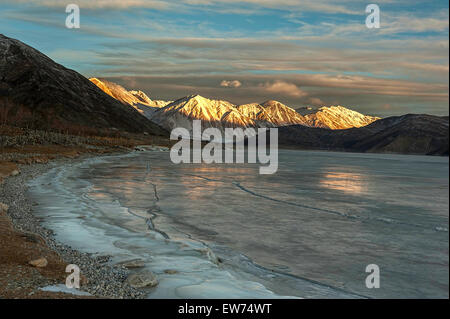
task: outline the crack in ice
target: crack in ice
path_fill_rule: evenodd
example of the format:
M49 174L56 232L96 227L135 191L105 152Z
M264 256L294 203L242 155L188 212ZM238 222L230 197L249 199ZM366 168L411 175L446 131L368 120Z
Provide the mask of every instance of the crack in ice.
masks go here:
M392 219L383 218L357 215L352 215L340 212L326 209L319 208L307 205L295 203L274 198L265 195L259 194L243 186L238 182L233 181L233 185L234 185L241 190L254 196L277 202L288 205L314 210L323 213L333 214L339 216L352 219L357 219L363 222L372 220L386 223L416 227L420 228L429 229L429 227L419 224L406 223ZM431 229L435 231L439 231L448 232L448 229L438 226Z

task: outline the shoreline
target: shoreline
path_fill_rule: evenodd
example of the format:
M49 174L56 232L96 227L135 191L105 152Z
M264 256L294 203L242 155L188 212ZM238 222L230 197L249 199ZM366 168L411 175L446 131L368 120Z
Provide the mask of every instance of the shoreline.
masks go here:
M8 206L6 213L15 231L27 237L38 237L48 249L47 253L41 254L34 259L43 257L48 259L50 264L49 254L54 253L60 258L63 265L58 271L57 279L40 280L40 284L31 287L32 291L26 295L22 295L18 298L46 298L59 299L74 298L78 299L91 298L134 299L148 299L148 292L142 289L134 288L127 284L127 279L134 271L119 264L109 264L113 256L108 255L96 256L92 253L87 253L74 249L69 245L57 241L52 230L48 229L41 224L42 220L33 213L33 207L38 205L27 193L29 187L28 182L44 174L52 169L66 165L77 164L90 159L107 156L117 156L130 154L134 151L143 151L142 147L136 147L132 149L110 152L106 154L82 154L75 158L57 158L44 163L21 164L16 167L20 173L5 177L0 188L0 202ZM65 267L70 264L74 264L80 267L81 280L79 289L69 289L65 287L65 278L70 274L65 272ZM0 299L11 299L11 293L5 292L0 289ZM33 267L27 262L20 266L34 270L39 269Z
M210 263L215 265L222 262L222 261L217 260L217 258L211 250L207 246L203 247L197 247L197 245L191 245L187 243L183 243L176 240L172 242L176 246L178 246L182 249L192 250L196 256L199 254L201 255L194 258L206 259L205 262ZM158 279L163 280L165 276L171 277L185 271L182 271L177 268L179 267L173 268L168 267L163 273L156 271L155 273ZM258 280L255 280L240 278L244 281L243 284L247 283L253 283L261 289L261 288L271 296L270 298L279 298L280 296L270 291L266 290ZM32 177L39 178L40 175L44 175L47 171L57 167L66 165L69 163L66 161L62 161L54 165L50 165L43 169ZM78 160L71 163L77 164L86 160L95 159L99 157L104 157L104 155L97 156L88 156L82 157ZM106 155L106 157L111 156L111 157L118 156L123 156L132 155L134 152L119 152L115 153L106 154ZM137 297L128 295L124 298L142 298L147 299L149 298L148 291L138 290L143 295ZM158 230L147 225L151 231L157 232L167 239L164 240L165 244L170 239ZM163 291L162 295L157 293L155 299L166 298L161 296L165 294L164 290L168 288L162 286L161 291ZM126 259L117 263L113 266L109 266L109 268L118 268L115 265L126 263ZM114 260L116 256L109 256L107 257L113 257L100 263L104 263L110 261L115 262ZM139 152L147 147L136 147L135 150ZM68 246L64 244L62 245L57 243L56 245L65 246L65 249L73 250ZM79 253L78 251L74 250L76 254L81 254L89 256L91 254L85 253ZM131 272L135 269L130 269L130 271L127 271L127 274L132 274L135 272ZM175 297L166 297L169 298L190 298L188 297ZM200 244L205 245L202 241L195 241ZM122 277L125 279L121 280L120 277L117 281L125 281L126 278ZM190 276L189 272L183 276ZM50 240L55 241L52 236ZM119 266L120 271L124 269ZM291 299L293 297L287 296ZM224 272L228 274L228 271ZM42 225L41 227L45 229ZM47 183L47 181L43 183ZM40 185L39 183L36 185Z
M6 204L8 208L5 213L9 218L14 231L28 240L41 242L46 249L39 248L39 252L34 252L37 258L43 257L49 260L49 267L53 264L57 263L60 268L56 270L52 266L53 274L47 274L47 278L41 278L47 267L39 269L28 264L14 265L19 269L25 268L38 278L40 283L26 289L33 291L27 293L29 297L46 298L83 298L90 297L121 299L125 298L136 299L144 299L147 294L125 283L130 271L124 267L108 264L109 257L95 257L90 254L77 251L66 245L58 242L54 239L52 231L42 226L39 219L33 213L34 204L26 193L28 188L27 182L46 172L50 169L65 164L79 162L89 158L100 156L100 154L85 154L73 159L56 159L48 163L40 164L20 165L19 174L5 178L0 190L0 202ZM74 290L73 294L66 294L57 288L55 293L42 293L41 288L62 284L65 288L65 277L69 275L62 265L75 264L79 266L81 271L81 281L79 290ZM5 291L0 291L0 298L7 298L14 297L15 291L11 280L7 280ZM87 292L92 296L81 296L76 294L80 292ZM125 152L113 152L108 155L121 154ZM3 278L11 276L7 273ZM36 278L32 278L31 282L34 282ZM10 286L12 291L7 291ZM59 256L60 262L56 261ZM52 256L53 252L57 256Z
M20 165L21 173L7 178L0 188L0 201L10 206L8 213L16 230L25 232L25 236L30 237L36 236L42 239L50 250L57 253L62 259L65 265L74 263L80 266L82 275L86 275L87 284L82 282L81 291L85 291L98 298L123 298L136 299L147 298L148 294L140 290L126 286L125 281L132 272L120 266L109 265L110 258L104 256L100 257L94 257L88 253L82 253L66 245L57 242L52 232L41 225L41 220L33 214L33 208L36 204L31 197L27 196L28 182L32 179L36 178L50 170L65 165L74 165L87 160L107 156L126 156L133 153L133 148L126 151L112 152L105 154L85 154L73 159L57 159L45 164ZM344 290L305 278L293 276L298 280L305 281L312 286L317 286L321 288L337 290L347 295L352 295L357 298L368 298L368 297ZM59 281L51 280L42 283L41 287L53 285L57 283L62 284L66 281L59 278ZM260 282L252 278L255 274L246 272L239 277L243 279ZM257 267L260 271L268 269L249 259L252 265ZM238 268L234 269L237 265L225 262L224 266L230 267L239 272ZM280 272L275 272L283 277L293 279L291 275ZM63 267L60 271L60 277L68 276ZM44 185L50 181L39 181L35 186ZM21 265L33 269L27 262ZM271 287L260 281L267 288L275 292ZM0 299L4 297L0 288ZM34 293L30 296L41 297ZM56 298L65 298L62 295ZM134 150L140 150L137 146ZM0 261L0 272L2 266ZM87 296L76 296L82 298ZM50 298L55 298L53 294Z
M234 279L233 283L223 283L225 286L230 285L233 289L246 283L259 285L265 291L270 292L270 298L288 298L297 297L301 298L300 293L308 295L308 291L327 298L335 298L337 294L345 298L368 298L362 295L341 289L305 278L292 275L268 268L258 264L253 260L240 252L224 246L217 250L218 246L207 244L201 240L193 238L190 234L183 232L173 227L177 234L180 233L186 236L187 242L183 240L184 236L180 237L169 232L171 238L177 238L172 243L173 248L162 248L163 253L159 254L163 258L154 257L158 255L158 241L153 241L154 244L145 245L146 249L152 252L152 258L147 260L145 256L141 255L135 257L144 261L152 272L161 280L159 286L154 293L154 298L162 298L165 294L169 298L189 298L189 295L174 297L178 294L171 291L167 294L166 290L172 288L171 284L175 281L179 281L185 278L189 281L193 281L192 285L199 286L199 282L205 281L208 282L208 275L197 277L196 271L193 271L191 265L187 265L181 266L184 256L192 256L186 252L191 252L196 259L200 253L202 261L205 254L212 250L212 258L206 254L210 262L219 266L216 279L224 274L231 274ZM40 178L34 183L33 188L36 189L42 184L57 185L61 183L60 178L60 174L53 172L46 177ZM181 258L176 261L181 265L176 266L164 264L166 259L167 253L166 249L179 249L174 246L179 247L181 255L177 255L177 251L172 251L171 256L174 254ZM73 226L77 228L77 215L84 216L84 213L78 210L76 206L71 207ZM75 240L74 247L83 247L83 251L94 251L96 247ZM37 216L46 216L43 218L48 218L52 216L61 217L60 209L56 208L54 213L47 213L46 208ZM149 228L150 230L161 234L161 230L165 232L167 228L159 228L158 222L153 226L159 229ZM108 243L116 242L116 237L110 236L106 243L105 250L111 249ZM66 227L71 222L65 221L61 221L56 223ZM59 187L53 189L55 193L54 199L58 199ZM68 193L72 193L70 189L65 189L63 186L61 194ZM75 196L79 198L80 194L76 190L77 187L73 189ZM57 236L66 236L62 231L58 231ZM131 153L128 155L139 157L140 153ZM61 178L70 182L73 177L66 177ZM163 269L171 271L176 270L175 276ZM121 154L114 156L120 158L129 154ZM152 259L156 261L156 265L150 266ZM126 204L118 203L117 205L121 207L126 207ZM98 241L95 237L90 237L94 243ZM196 244L190 244L191 240L197 242L201 247ZM141 216L131 213L132 216L141 218ZM52 211L51 203L48 207L48 211ZM47 191L43 190L42 195L46 196ZM118 235L121 239L130 237ZM190 286L189 284L184 284L179 287ZM57 225L55 229L63 229ZM139 243L135 248L139 251ZM89 170L89 165L83 167ZM104 228L99 227L101 233ZM117 256L112 252L115 260ZM169 222L169 230L172 227ZM119 262L125 261L119 258ZM111 212L115 211L114 206ZM165 244L169 243L164 239ZM91 162L90 158L86 162ZM53 183L54 178L57 182ZM71 240L67 241L70 245ZM122 159L117 162L123 162ZM90 220L88 216L86 221ZM78 232L72 232L74 235ZM131 250L133 255L135 251ZM194 283L197 279L198 283ZM132 245L131 242L127 245ZM113 218L114 214L110 216ZM102 244L100 239L99 243Z

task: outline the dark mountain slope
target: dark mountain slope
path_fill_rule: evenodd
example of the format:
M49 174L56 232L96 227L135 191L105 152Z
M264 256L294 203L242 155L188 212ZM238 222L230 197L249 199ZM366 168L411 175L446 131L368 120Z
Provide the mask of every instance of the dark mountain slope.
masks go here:
M441 117L429 115L423 115L409 114L403 116L391 117L379 120L365 127L334 131L317 128L313 128L297 125L279 128L279 139L280 145L287 146L292 146L300 148L313 149L339 150L361 152L379 152L412 154L445 155L449 155L449 116Z
M7 113L9 120L17 122L12 124L24 125L44 129L67 129L76 128L101 129L105 130L114 129L136 133L147 132L154 135L167 135L167 132L141 115L135 110L124 105L105 93L83 76L76 72L56 63L45 55L17 40L0 35L0 107L3 113Z

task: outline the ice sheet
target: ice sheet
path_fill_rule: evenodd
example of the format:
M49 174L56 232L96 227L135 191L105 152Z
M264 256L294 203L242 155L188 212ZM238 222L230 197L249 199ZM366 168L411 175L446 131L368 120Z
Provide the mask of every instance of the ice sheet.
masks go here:
M114 256L113 263L138 258L145 260L146 267L156 273L161 285L149 292L149 297L195 298L205 296L243 298L293 296L309 298L404 297L448 297L448 158L413 156L287 151L280 151L279 173L271 176L258 175L258 165L213 165L195 164L173 165L165 152L142 152L119 156L109 156L87 160L82 163L55 168L32 182L30 191L39 205L36 213L44 218L45 225L54 230L58 239L80 250ZM384 289L370 290L365 287L365 266L372 263L380 264ZM165 274L166 269L177 270L177 274ZM216 255L223 261L216 264Z

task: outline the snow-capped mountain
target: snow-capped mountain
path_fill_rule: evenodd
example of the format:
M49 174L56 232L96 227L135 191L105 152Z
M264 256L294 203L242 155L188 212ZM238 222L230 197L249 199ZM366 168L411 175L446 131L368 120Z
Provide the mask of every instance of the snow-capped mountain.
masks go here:
M277 101L270 100L265 102L261 105L264 109L266 113L270 116L270 122L276 126L284 126L288 125L299 124L306 125L304 118L297 112L293 109Z
M192 120L202 120L202 127L216 127L222 130L227 127L276 127L300 124L304 126L326 128L334 130L365 126L379 119L375 117L364 115L341 106L322 107L316 111L308 108L308 112L303 115L291 108L277 101L271 100L261 103L253 103L241 105L235 105L227 101L210 99L197 95L186 96L173 102L151 100L143 91L128 91L120 85L104 80L100 80L96 78L89 79L105 92L118 100L135 108L144 116L163 127L170 130L176 127L182 127L192 130Z
M96 85L106 93L124 104L131 106L137 110L147 118L151 118L152 114L159 108L163 107L171 101L151 100L143 91L128 91L123 87L115 83L103 79L93 78L88 79Z
M268 113L264 107L257 103L252 103L250 104L240 105L235 108L239 111L239 112L245 116L254 120L257 126L262 127L274 127L274 121L270 115Z
M220 100L213 100L205 98L199 95L191 95L175 101L156 111L151 118L156 123L171 130L176 127L182 127L192 130L192 120L202 120L202 127L216 127L222 129L229 127L255 127L257 126L255 121L239 112L235 106L229 102Z
M362 127L370 124L381 118L364 115L355 111L346 108L341 106L332 106L328 107L321 107L317 112L306 115L303 118L307 126L334 129L344 129L356 127Z
M153 113L151 119L167 129L172 129L175 127L183 127L191 129L193 119L199 119L208 127L216 127L220 128L231 127L276 127L300 124L305 126L326 128L333 129L342 129L365 126L375 121L380 118L364 115L355 111L350 110L341 106L323 107L312 113L304 116L293 109L277 101L270 100L260 104L254 103L236 106L229 102L220 100L211 100L198 95L188 96L169 104Z

